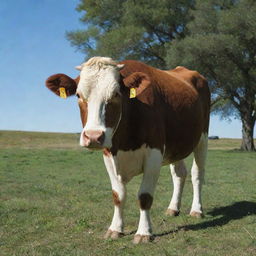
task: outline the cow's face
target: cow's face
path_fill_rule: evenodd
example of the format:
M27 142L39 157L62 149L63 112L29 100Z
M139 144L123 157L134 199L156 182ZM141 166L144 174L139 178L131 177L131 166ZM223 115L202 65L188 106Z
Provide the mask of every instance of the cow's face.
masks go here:
M112 146L112 138L118 126L121 116L121 97L119 81L120 81L120 69L124 66L114 63L111 59L105 58L100 58L100 61L94 58L94 61L89 61L81 66L77 67L81 72L80 75L80 80L76 92L80 109L83 128L80 138L80 145L85 147L94 149L109 148Z
M81 119L83 126L80 138L80 144L85 147L94 149L111 148L112 144L112 139L122 117L122 101L129 100L127 91L132 88L135 92L136 97L143 103L147 103L147 97L141 97L143 91L147 88L150 83L150 79L146 74L139 72L132 73L127 76L123 75L121 82L120 72L122 73L123 64L118 64L110 58L100 57L94 57L81 66L77 67L81 72L80 75L75 80L64 74L56 74L49 77L46 81L46 86L57 95L61 97L61 88L65 91L64 98L76 94L78 98L78 104L80 109ZM120 83L122 87L121 90Z

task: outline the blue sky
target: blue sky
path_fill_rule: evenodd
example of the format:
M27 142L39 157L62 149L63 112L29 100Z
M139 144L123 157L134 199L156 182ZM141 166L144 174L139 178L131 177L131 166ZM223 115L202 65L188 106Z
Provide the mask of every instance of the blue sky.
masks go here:
M79 21L80 14L75 9L79 1L75 0L21 0L17 1L1 0L0 3L0 130L50 131L53 132L81 132L81 124L79 112L75 97L71 97L65 100L59 98L50 92L44 85L46 78L55 73L64 73L75 78L78 74L74 67L84 61L85 55L76 51L65 38L65 32L84 27ZM222 137L237 138L241 137L241 123L237 120L233 120L232 122L220 121L218 116L211 116L210 134Z

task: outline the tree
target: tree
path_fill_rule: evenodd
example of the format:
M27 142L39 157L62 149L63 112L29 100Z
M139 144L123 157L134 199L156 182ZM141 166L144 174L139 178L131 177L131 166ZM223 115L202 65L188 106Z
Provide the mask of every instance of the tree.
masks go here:
M88 58L97 55L106 56L110 56L117 59L138 59L146 62L158 67L164 68L166 65L165 59L166 53L166 45L175 38L178 39L184 37L186 32L186 24L191 18L188 11L195 5L193 0L122 0L80 0L77 10L83 13L81 20L85 25L85 29L68 32L67 37L76 48L85 53Z
M217 112L221 112L224 117L233 115L241 119L242 123L242 141L241 150L254 151L255 149L253 138L253 134L256 117L256 14L256 1L252 0L198 0L195 7L195 10L191 12L194 18L188 25L188 34L183 40L174 40L170 43L167 51L166 60L171 66L180 65L184 65L190 68L199 70L207 77L210 82L213 94L213 111Z

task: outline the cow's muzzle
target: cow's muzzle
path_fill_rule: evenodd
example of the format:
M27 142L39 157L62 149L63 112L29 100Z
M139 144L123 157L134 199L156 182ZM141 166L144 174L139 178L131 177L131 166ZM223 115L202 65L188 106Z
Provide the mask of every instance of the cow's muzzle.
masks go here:
M81 146L86 147L92 149L101 149L103 146L104 141L105 137L105 135L104 131L96 130L84 130L81 134L80 140L80 144Z

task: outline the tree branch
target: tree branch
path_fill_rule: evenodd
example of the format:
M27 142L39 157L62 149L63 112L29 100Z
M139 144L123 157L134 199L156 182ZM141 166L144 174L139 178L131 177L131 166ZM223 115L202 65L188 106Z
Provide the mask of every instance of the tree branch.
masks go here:
M146 53L148 53L153 56L160 60L165 66L165 60L154 51L153 51L152 47L149 43L145 42L148 47L149 48L143 48L143 51Z
M175 39L174 38L173 35L167 32L162 30L151 24L146 20L143 18L141 19L143 23L144 23L150 28L153 33L157 35L158 38L162 37L158 34L158 33L162 34L168 37L170 41L171 40Z
M210 107L211 108L216 104L222 100L223 99L225 99L221 96L216 97L215 99L211 100Z

